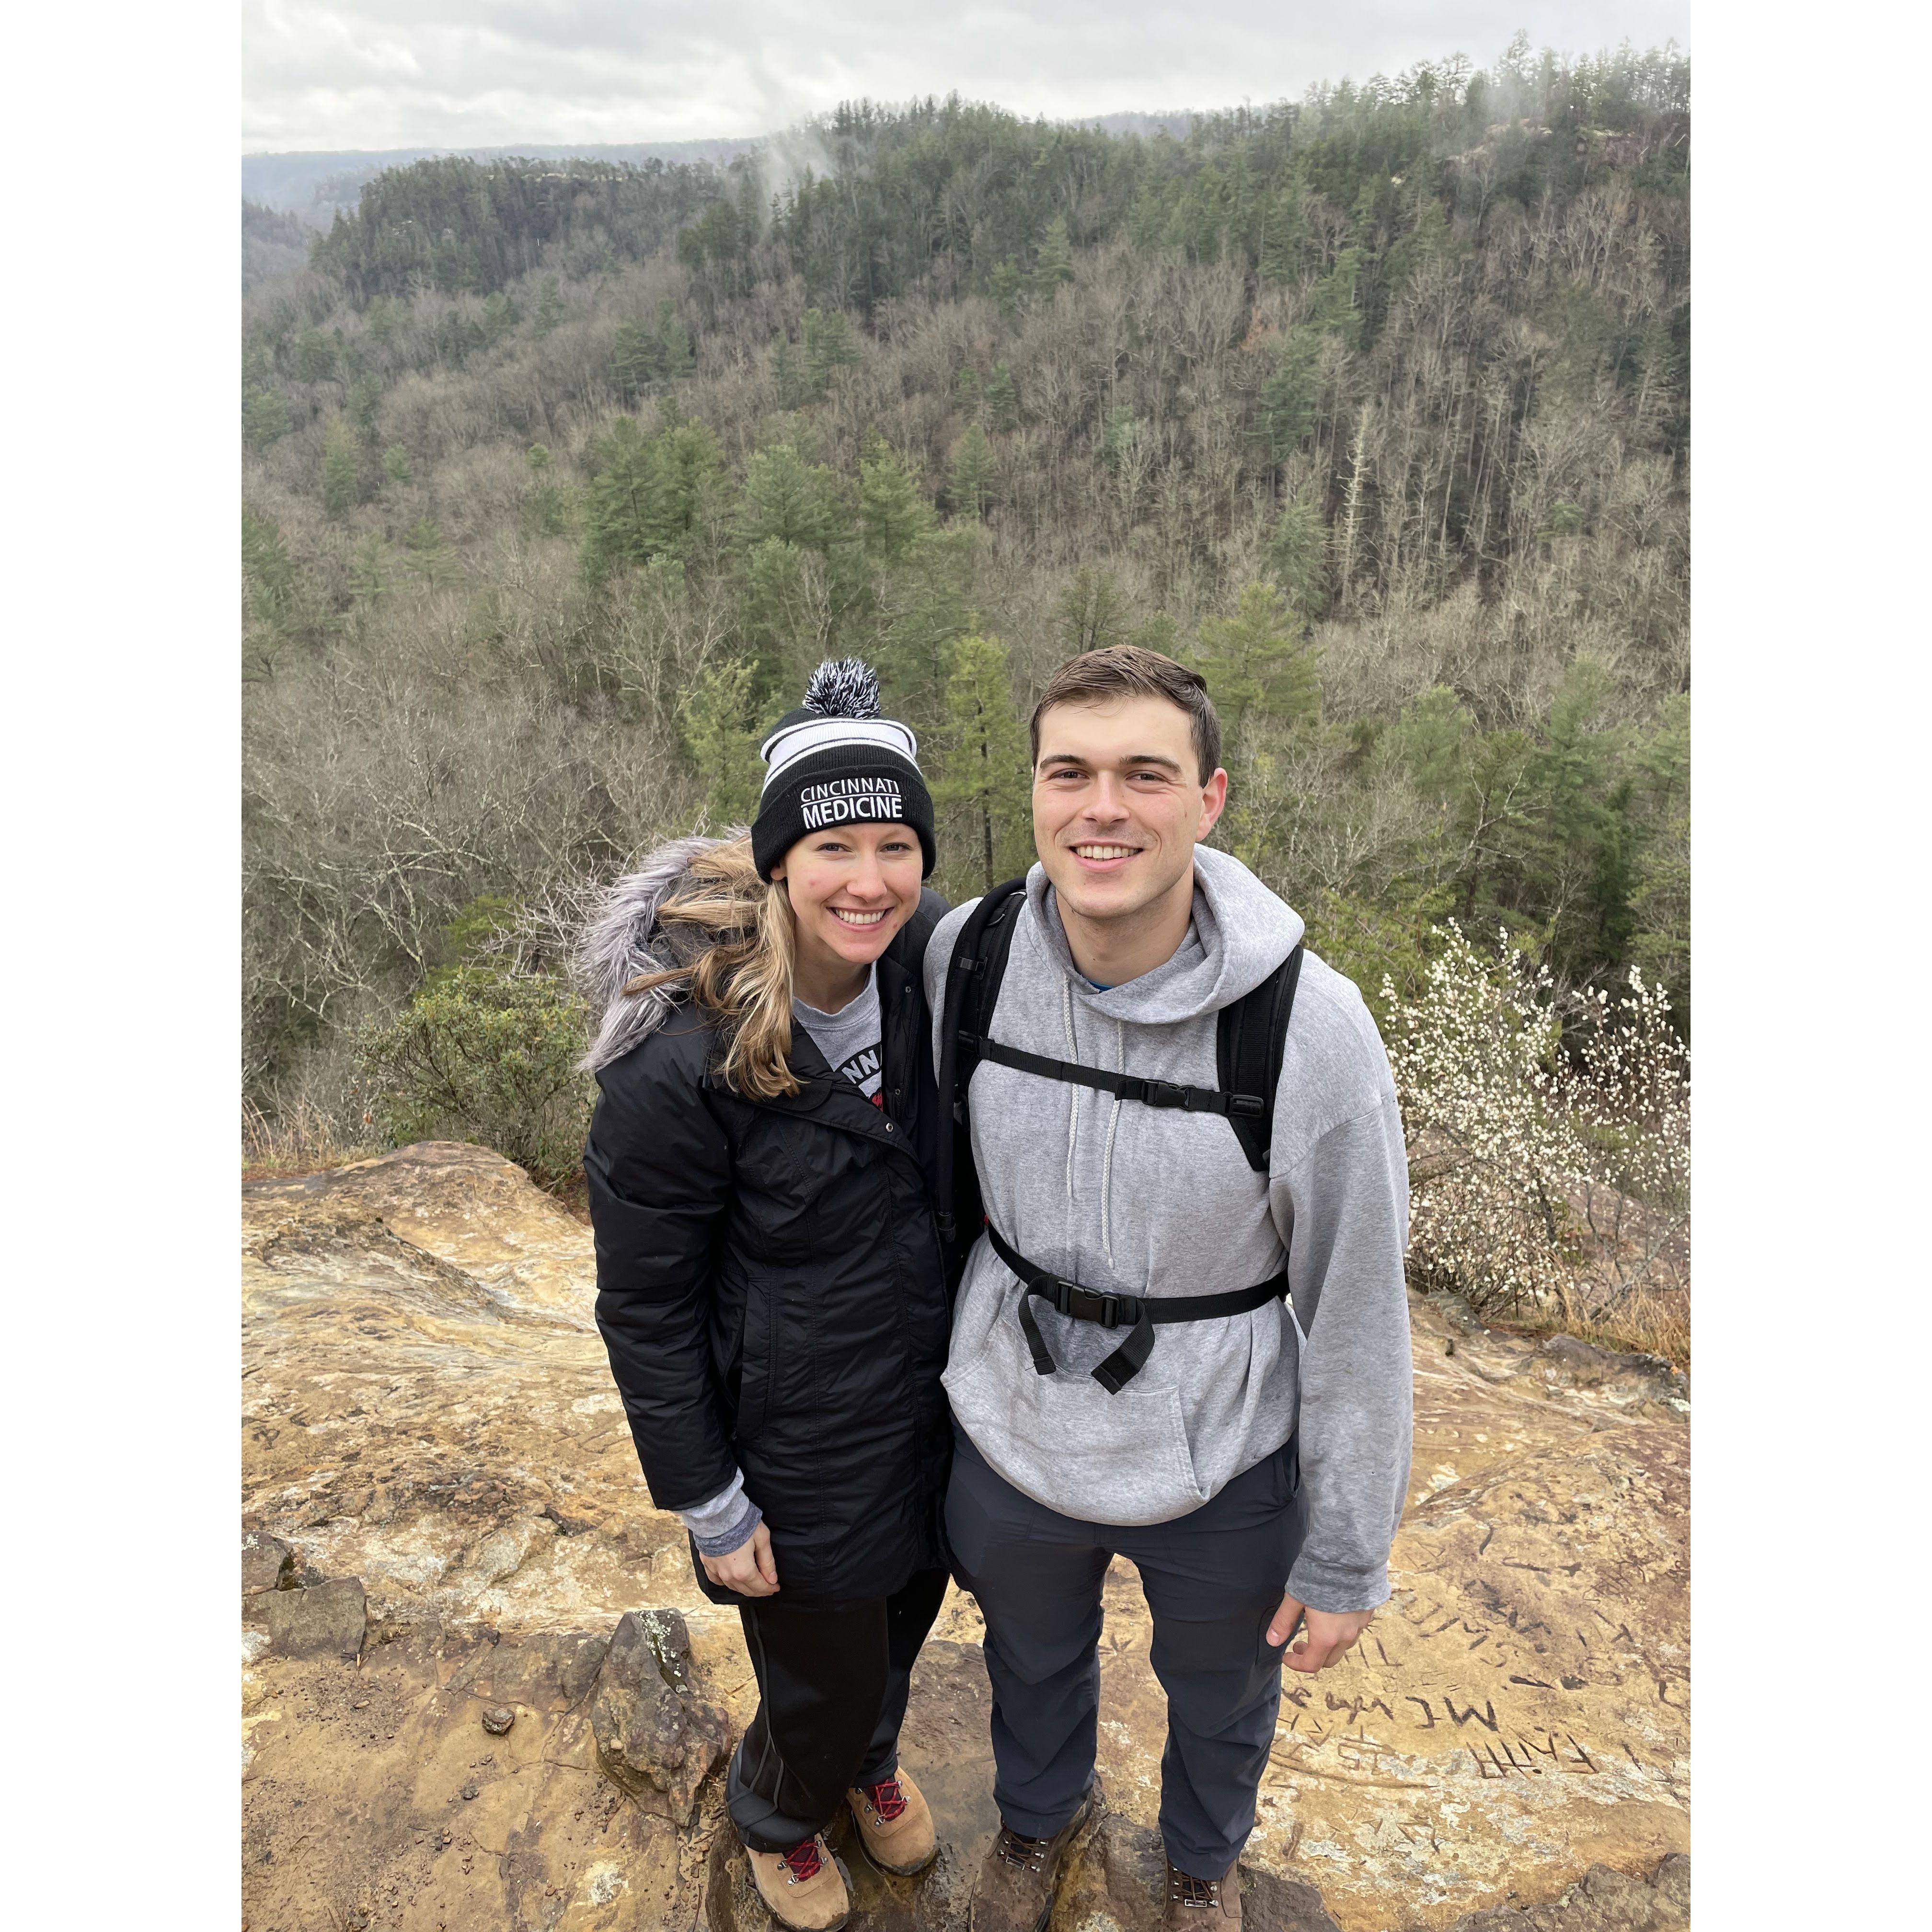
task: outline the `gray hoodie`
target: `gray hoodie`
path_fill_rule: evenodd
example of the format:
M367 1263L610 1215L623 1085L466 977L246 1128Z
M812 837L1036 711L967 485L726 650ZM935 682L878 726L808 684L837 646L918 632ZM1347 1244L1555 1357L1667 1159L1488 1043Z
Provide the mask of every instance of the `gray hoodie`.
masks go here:
M945 1381L956 1418L992 1468L1037 1502L1078 1520L1120 1525L1162 1522L1193 1510L1297 1432L1309 1528L1288 1585L1300 1600L1330 1612L1372 1608L1388 1598L1386 1561L1406 1491L1410 1456L1412 1368L1402 1259L1407 1238L1408 1180L1401 1126L1386 1053L1358 990L1312 952L1304 954L1276 1100L1269 1174L1252 1171L1224 1118L1148 1106L987 1062L976 1066L970 1089L972 1144L988 1215L1010 1244L1034 1263L1094 1289L1156 1297L1244 1288L1279 1273L1287 1248L1292 1299L1240 1316L1160 1327L1147 1366L1116 1395L1088 1373L1123 1337L1031 1304L1060 1372L1036 1374L1018 1318L1018 1283L981 1237L963 1277ZM1216 1086L1216 1014L1263 980L1303 936L1304 921L1232 856L1197 846L1192 923L1174 956L1142 977L1100 993L1078 972L1042 867L1031 869L989 1036L1024 1051L1180 1083ZM936 929L925 964L937 1045L946 964L970 904L956 908Z

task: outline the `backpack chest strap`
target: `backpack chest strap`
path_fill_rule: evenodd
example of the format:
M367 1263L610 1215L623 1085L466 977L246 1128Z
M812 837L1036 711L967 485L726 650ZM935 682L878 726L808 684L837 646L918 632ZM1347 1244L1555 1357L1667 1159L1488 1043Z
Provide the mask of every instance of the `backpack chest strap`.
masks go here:
M980 1059L1043 1077L1079 1084L1154 1107L1258 1119L1266 1112L1266 1102L1261 1095L1207 1089L1111 1071L1031 1053L962 1030L958 1043Z
M1034 1297L1046 1300L1062 1316L1112 1329L1126 1326L1130 1331L1121 1344L1090 1372L1093 1378L1111 1394L1116 1394L1138 1374L1152 1352L1155 1326L1224 1318L1250 1312L1285 1297L1290 1288L1286 1272L1248 1288L1202 1295L1151 1298L1093 1291L1040 1268L1015 1250L988 1221L986 1230L995 1254L1023 1285L1018 1313L1035 1370L1042 1376L1056 1374L1058 1366L1041 1333L1030 1304Z

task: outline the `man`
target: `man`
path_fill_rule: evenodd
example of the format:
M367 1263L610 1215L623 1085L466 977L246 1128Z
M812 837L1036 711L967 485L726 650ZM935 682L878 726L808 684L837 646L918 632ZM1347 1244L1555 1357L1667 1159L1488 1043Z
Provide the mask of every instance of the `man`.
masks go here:
M945 1517L957 1576L984 1614L1000 1830L975 1884L973 1932L1036 1932L1051 1908L1065 1850L1094 1809L1102 1576L1116 1553L1136 1564L1154 1619L1150 1661L1168 1700L1160 1823L1168 1856L1166 1924L1199 1932L1239 1924L1238 1856L1251 1829L1280 1698L1280 1664L1312 1674L1348 1651L1388 1594L1385 1563L1408 1480L1412 1376L1404 1276L1408 1180L1396 1102L1384 1048L1355 986L1307 951L1301 955L1262 1172L1215 1100L1218 1014L1274 975L1301 942L1304 921L1234 858L1201 845L1226 802L1218 720L1199 676L1157 652L1118 646L1076 657L1058 672L1031 718L1036 852L968 1089L970 1146L986 1221L964 1268L945 1381L959 1432ZM970 904L944 920L926 955L926 983L943 1050L946 982Z

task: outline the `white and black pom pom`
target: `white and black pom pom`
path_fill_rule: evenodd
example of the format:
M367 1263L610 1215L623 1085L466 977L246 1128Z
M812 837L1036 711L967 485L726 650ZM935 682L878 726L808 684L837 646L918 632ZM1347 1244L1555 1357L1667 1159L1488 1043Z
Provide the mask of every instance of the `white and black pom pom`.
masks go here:
M824 716L863 719L880 716L880 700L878 678L872 668L857 657L822 662L812 674L804 698L804 709Z

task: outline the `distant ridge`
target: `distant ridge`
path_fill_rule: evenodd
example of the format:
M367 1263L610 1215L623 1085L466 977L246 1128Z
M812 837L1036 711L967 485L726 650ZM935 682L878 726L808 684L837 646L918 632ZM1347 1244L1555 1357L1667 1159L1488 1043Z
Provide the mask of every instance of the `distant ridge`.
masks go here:
M709 162L719 165L761 146L764 136L618 145L527 143L485 147L425 147L381 151L305 152L245 154L242 160L242 190L244 198L261 206L295 214L315 227L327 227L337 208L354 208L362 184L386 170L423 160L456 155L483 161L514 157L560 160L578 158L638 164L652 158L673 163Z
M338 208L353 209L364 184L385 170L424 160L454 155L481 160L520 157L540 159L583 159L637 164L651 159L684 164L707 162L720 166L762 146L770 135L618 145L524 143L484 147L418 147L392 150L264 152L244 154L242 161L242 192L244 200L298 218L311 227L326 229ZM1128 112L1068 118L1063 124L1100 129L1111 134L1185 137L1197 116L1193 111Z

